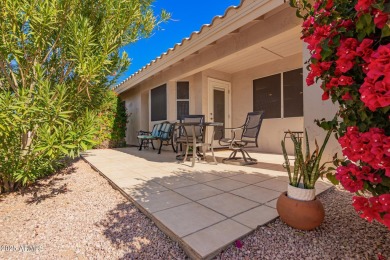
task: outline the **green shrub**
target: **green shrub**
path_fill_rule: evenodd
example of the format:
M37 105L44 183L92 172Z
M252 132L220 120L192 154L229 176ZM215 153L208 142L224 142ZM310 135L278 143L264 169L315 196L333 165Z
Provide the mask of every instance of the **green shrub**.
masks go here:
M128 116L126 112L125 103L118 97L114 91L107 91L99 110L97 117L98 123L98 131L96 139L97 145L93 148L107 148L124 147L126 144L125 139L126 125L128 121Z
M77 156L83 150L89 149L99 141L107 139L119 142L123 137L123 121L114 118L123 118L125 111L118 109L119 116L111 115L118 105L110 96L109 88L128 67L129 61L126 53L120 54L120 48L150 34L158 23L168 18L165 12L161 12L161 20L157 19L151 6L153 0L43 0L37 1L15 0L2 0L0 6L0 193L13 190L23 185L33 183L36 179L52 172L59 166L64 158ZM100 120L97 115L101 109L105 115ZM100 130L100 125L104 125L104 130Z
M29 184L55 170L61 163L61 158L78 155L81 150L91 148L94 143L93 138L97 131L95 115L87 109L75 119L71 120L74 113L70 108L72 107L66 93L68 88L64 85L57 85L54 89L50 88L48 82L39 82L42 83L31 92L21 89L17 95L9 91L3 91L0 97L0 192L15 190L19 186Z

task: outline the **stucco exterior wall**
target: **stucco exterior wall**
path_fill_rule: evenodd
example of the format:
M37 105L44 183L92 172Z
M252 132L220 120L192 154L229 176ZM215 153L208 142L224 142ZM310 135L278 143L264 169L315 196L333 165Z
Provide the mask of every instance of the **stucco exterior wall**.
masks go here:
M302 54L296 54L278 61L259 66L254 68L236 73L232 74L232 127L243 125L247 113L253 111L253 80L302 67ZM259 148L260 152L275 153L281 154L281 147L280 143L284 136L284 131L290 130L293 131L303 131L303 117L292 117L294 118L272 119L264 119L259 136ZM293 148L292 143L287 140L286 143L287 152L293 155Z
M138 143L136 138L137 132L141 129L146 126L142 122L142 118L146 117L145 103L148 103L144 95L142 95L138 88L130 90L120 97L125 101L126 110L128 114L129 114L126 132L126 144L136 144Z
M131 80L124 83L123 88L128 84L134 83L132 89L121 92L121 96L126 102L128 112L132 114L128 127L126 140L128 144L137 144L136 134L139 129L151 129L155 122L150 122L150 90L163 84L167 84L167 120L176 122L176 81L190 81L190 113L208 115L208 78L212 78L230 82L232 86L232 105L231 126L238 126L242 124L248 112L253 110L253 80L262 77L285 71L302 67L302 55L295 55L270 63L255 67L231 74L213 69L223 65L243 51L261 48L260 43L296 27L301 22L286 4L247 24L241 28L225 35L218 31L212 36L217 39L199 51L195 51L171 65L156 73L149 76L142 81ZM303 130L303 117L298 118L278 119L265 119L259 136L260 152L280 153L280 141L284 136L283 132L288 129L295 130ZM247 67L261 63L256 60ZM292 154L292 148L288 147L288 151ZM239 67L235 71L243 69ZM171 56L176 54L172 52Z
M314 121L316 119L320 119L324 118L330 121L334 116L338 108L337 105L333 104L330 100L324 101L323 102L321 98L323 91L320 87L320 82L317 83L309 87L308 88L305 80L304 81L304 126L307 130L309 137L310 146L314 148L314 141L316 138L320 147L326 135L326 131L316 125ZM337 141L333 135L332 135L323 154L322 161L330 161L335 153L341 154L341 149ZM303 58L303 63L307 61L310 57L310 54L305 45L304 47ZM307 76L308 72L304 66L304 80Z

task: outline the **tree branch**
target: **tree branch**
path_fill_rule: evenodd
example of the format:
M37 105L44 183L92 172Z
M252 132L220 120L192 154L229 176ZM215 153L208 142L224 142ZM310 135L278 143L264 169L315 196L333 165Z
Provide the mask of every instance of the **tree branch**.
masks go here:
M7 72L3 61L4 60L0 59L0 67L3 72L4 76L5 75L8 82L12 88L15 92L16 94L18 90L18 89L16 85L14 83L10 76Z

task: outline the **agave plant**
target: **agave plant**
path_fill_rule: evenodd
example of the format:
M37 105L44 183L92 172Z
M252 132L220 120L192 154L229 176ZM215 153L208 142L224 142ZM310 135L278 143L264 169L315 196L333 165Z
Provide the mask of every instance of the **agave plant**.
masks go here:
M315 140L315 144L316 148L311 155L310 148L308 138L308 134L305 128L305 141L306 145L305 154L304 158L302 147L302 143L290 130L289 132L292 140L294 144L294 154L295 156L294 167L293 171L291 168L290 159L289 160L286 150L285 143L282 139L281 143L284 157L285 161L284 168L286 168L289 178L289 182L291 186L298 187L301 182L303 184L303 188L308 189L313 189L318 178L329 171L325 168L326 162L320 166L321 158L326 145L332 132L331 128L328 132L320 149L317 143L317 140Z

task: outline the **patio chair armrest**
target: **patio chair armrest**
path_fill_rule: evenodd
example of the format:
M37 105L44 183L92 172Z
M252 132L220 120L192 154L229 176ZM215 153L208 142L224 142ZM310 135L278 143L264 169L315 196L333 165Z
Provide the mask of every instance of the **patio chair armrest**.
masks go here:
M141 130L137 132L139 133L136 135L151 135L152 132L148 131Z
M240 127L230 128L225 128L221 129L221 131L226 130L237 131L243 128L241 125Z
M245 129L255 129L259 127L260 126L256 126L252 127L248 127Z

